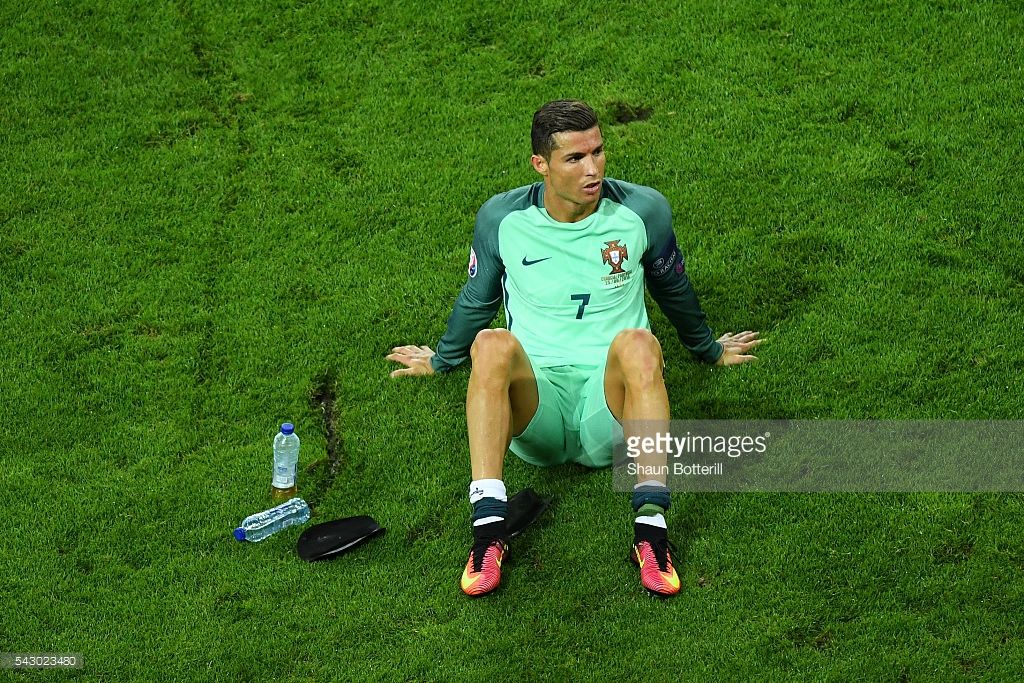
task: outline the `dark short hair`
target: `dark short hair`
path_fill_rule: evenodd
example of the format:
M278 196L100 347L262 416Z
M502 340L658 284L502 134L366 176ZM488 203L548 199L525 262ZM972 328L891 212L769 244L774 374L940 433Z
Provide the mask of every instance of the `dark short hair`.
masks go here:
M531 131L532 152L550 160L551 153L555 146L553 137L555 133L585 131L599 125L597 115L591 107L579 100L555 100L547 103L535 112Z

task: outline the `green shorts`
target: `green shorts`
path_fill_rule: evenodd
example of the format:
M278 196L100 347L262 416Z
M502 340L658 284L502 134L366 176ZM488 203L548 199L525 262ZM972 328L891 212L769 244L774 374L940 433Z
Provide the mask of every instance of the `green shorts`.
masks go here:
M622 427L608 408L604 391L605 365L596 366L564 366L533 368L537 383L539 399L537 412L521 434L511 440L510 450L524 461L537 466L551 466L571 462L594 468L611 466L614 445L623 439Z

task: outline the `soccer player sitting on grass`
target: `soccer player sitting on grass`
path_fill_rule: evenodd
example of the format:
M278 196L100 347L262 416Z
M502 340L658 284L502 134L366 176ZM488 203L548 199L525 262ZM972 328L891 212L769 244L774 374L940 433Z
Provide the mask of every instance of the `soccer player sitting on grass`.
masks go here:
M713 338L690 282L672 228L671 210L666 199L653 189L604 177L605 159L601 130L595 112L582 101L558 100L544 105L533 117L531 164L544 181L494 196L477 213L466 281L435 352L426 346L397 346L386 358L406 366L391 373L392 377L446 372L472 357L466 405L472 480L470 487L474 541L460 584L468 595L484 595L499 586L502 561L508 551L506 522L507 496L501 476L507 449L529 463L545 467L573 461L594 469L611 465L613 445L640 421L667 425L670 414L661 346L650 330L644 298L644 282L677 331L684 346L701 361L728 366L756 359L746 353L761 343L755 331ZM671 501L664 477L637 482L631 501L636 517L631 558L639 566L642 586L658 596L674 595L680 583L672 562L664 514ZM507 329L487 329L504 302Z

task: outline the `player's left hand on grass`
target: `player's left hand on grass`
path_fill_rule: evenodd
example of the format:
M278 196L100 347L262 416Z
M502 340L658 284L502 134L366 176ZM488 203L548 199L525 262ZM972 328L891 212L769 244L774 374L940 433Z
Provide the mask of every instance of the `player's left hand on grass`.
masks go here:
M717 340L724 348L723 353L716 363L717 366L731 366L757 360L756 356L746 354L752 349L756 348L763 340L758 337L758 331L745 331L737 334L728 333L724 334Z
M392 378L408 375L431 375L436 374L431 364L431 359L436 353L428 346L406 345L392 348L392 353L386 356L387 360L398 362L405 366L390 373Z

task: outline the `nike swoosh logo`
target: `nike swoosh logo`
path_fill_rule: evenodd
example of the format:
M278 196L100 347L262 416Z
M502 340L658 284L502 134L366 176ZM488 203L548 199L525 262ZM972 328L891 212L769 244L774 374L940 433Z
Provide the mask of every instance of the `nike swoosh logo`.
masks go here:
M472 578L468 576L468 569L464 571L461 581L462 588L467 590L472 587L480 580L482 575L478 575Z
M535 260L529 260L524 256L522 260L522 266L529 266L549 259L553 257L547 257Z

